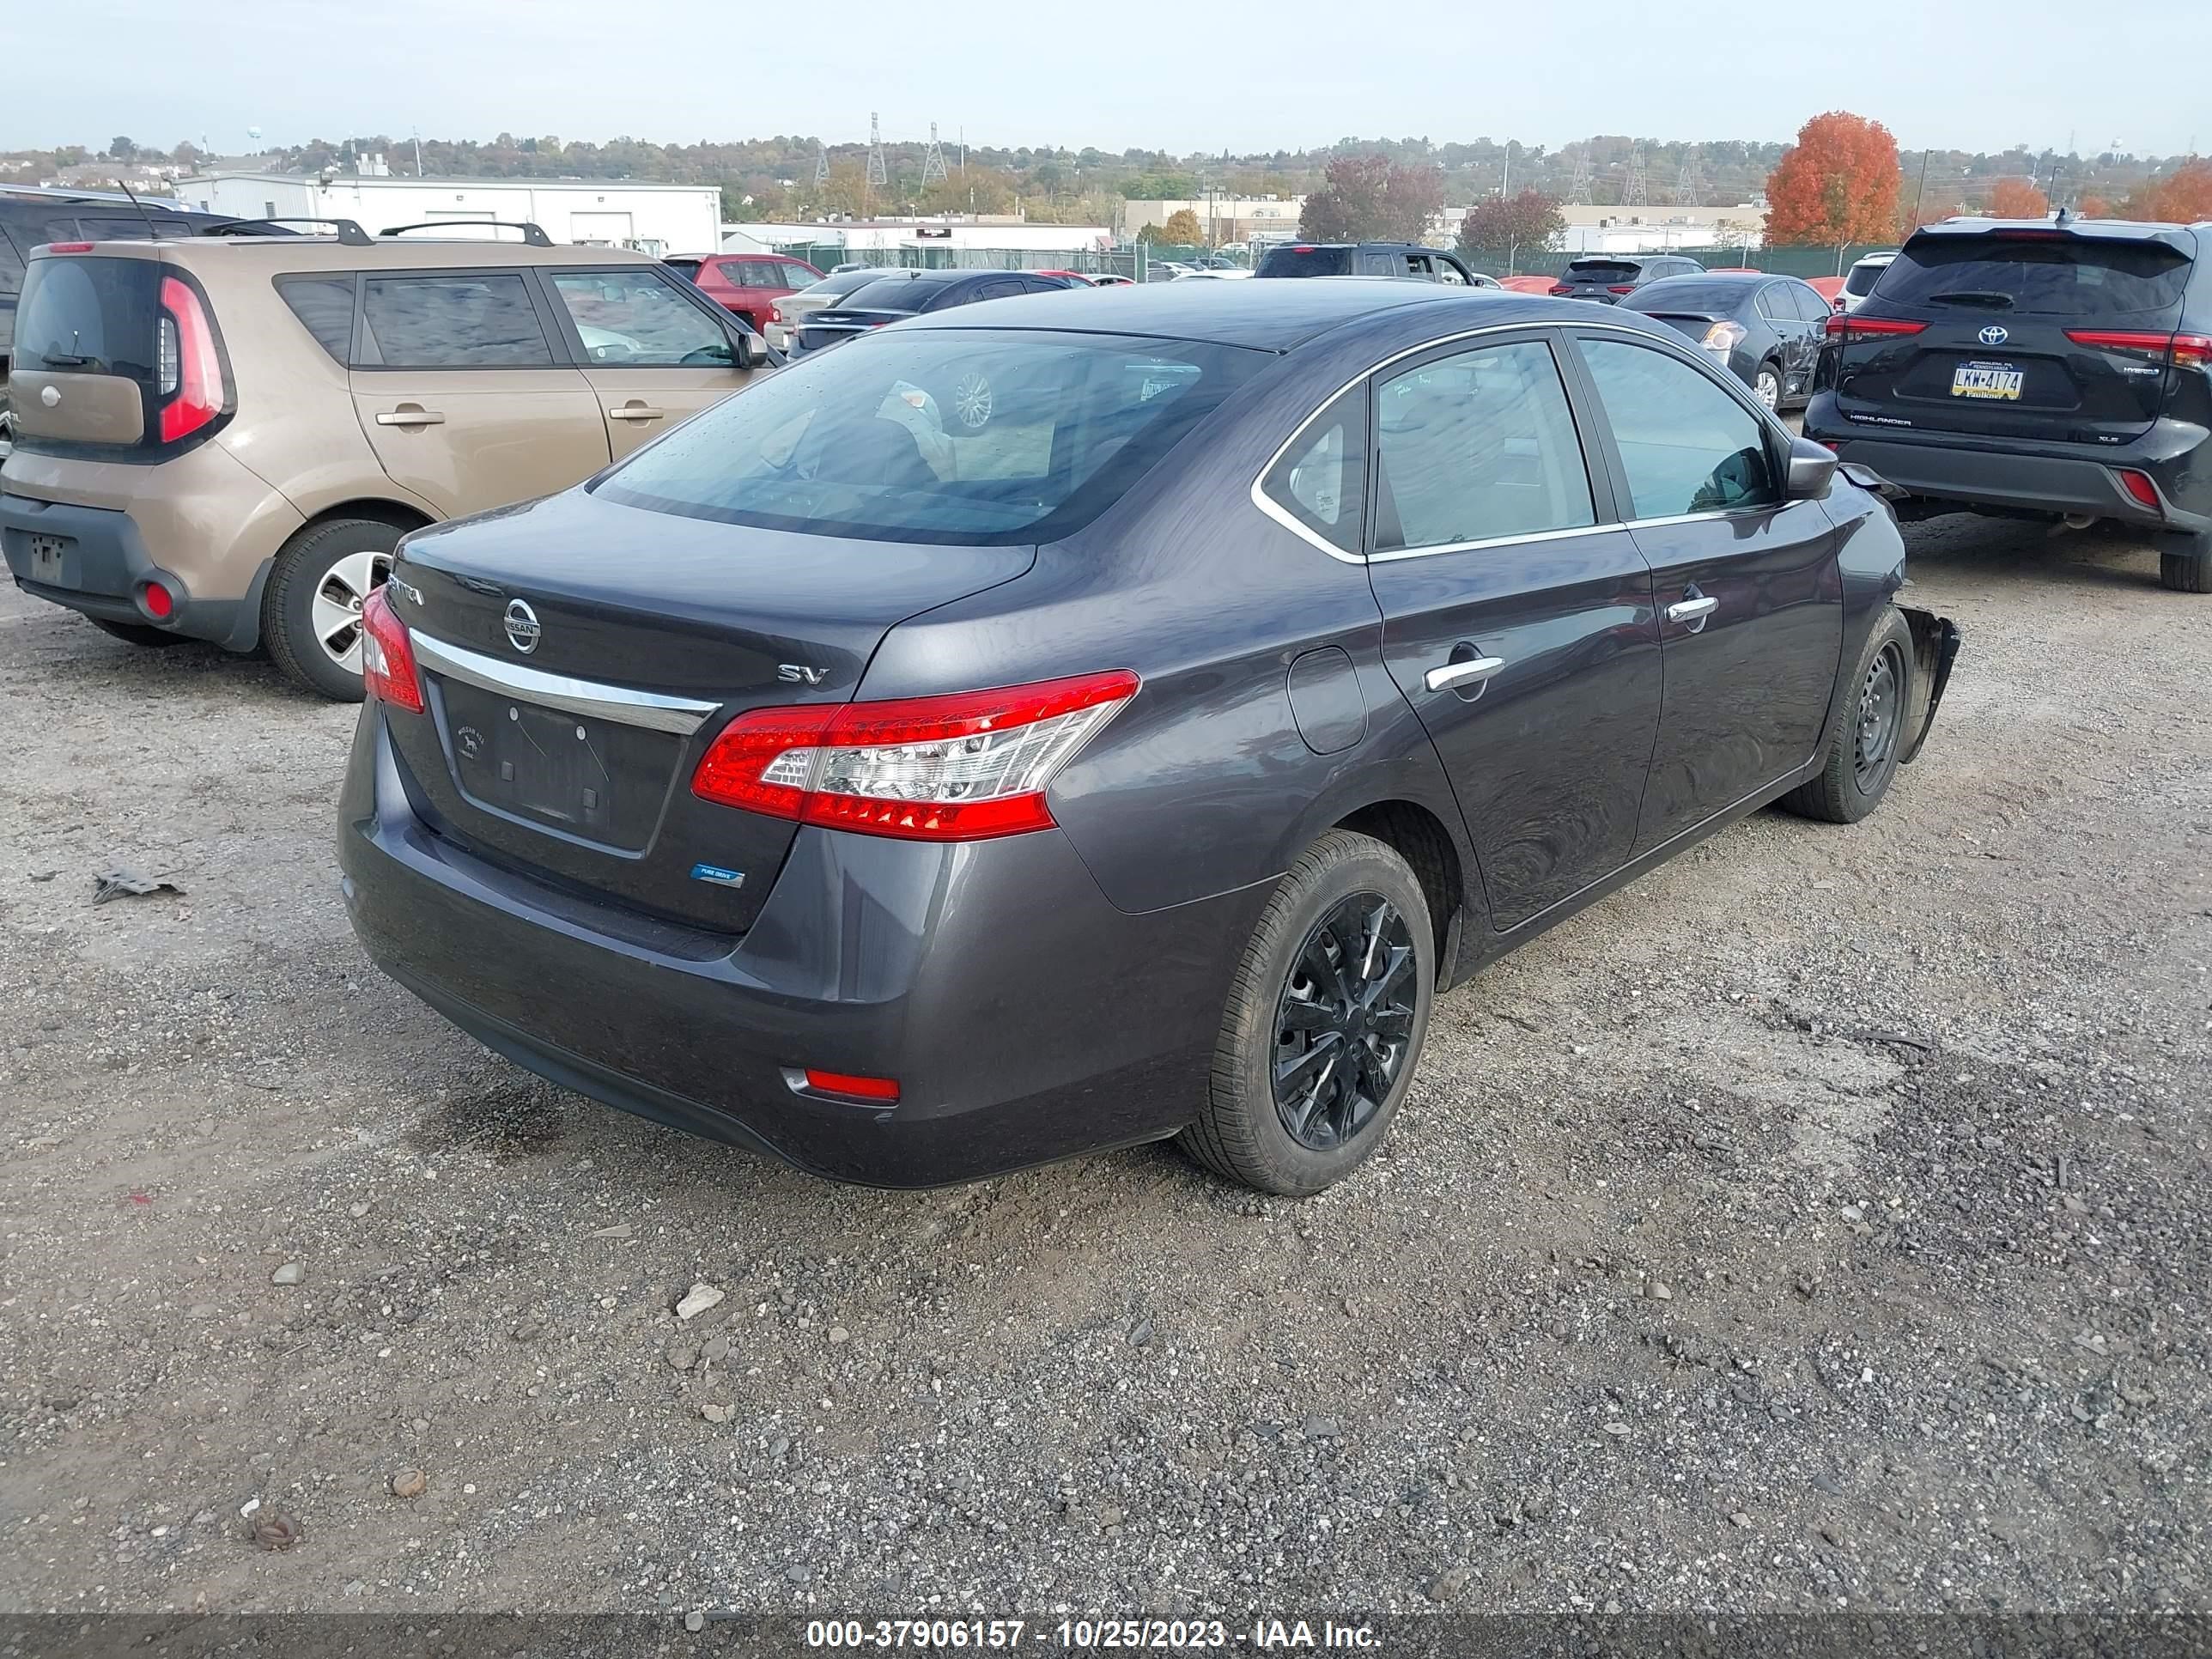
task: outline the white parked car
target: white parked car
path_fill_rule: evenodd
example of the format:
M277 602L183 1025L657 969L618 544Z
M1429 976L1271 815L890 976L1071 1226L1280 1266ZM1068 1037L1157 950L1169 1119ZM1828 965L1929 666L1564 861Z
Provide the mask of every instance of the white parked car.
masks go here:
M1894 251L1868 254L1854 264L1845 278L1840 298L1842 309L1846 313L1855 310L1871 294L1881 272L1898 257Z

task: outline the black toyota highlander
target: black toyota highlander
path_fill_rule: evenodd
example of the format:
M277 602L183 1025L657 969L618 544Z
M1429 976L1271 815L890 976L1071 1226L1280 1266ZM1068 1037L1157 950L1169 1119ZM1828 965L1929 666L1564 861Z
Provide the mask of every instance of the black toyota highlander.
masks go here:
M1917 231L1856 310L1831 318L1803 430L1849 462L1865 464L1910 494L1905 516L1962 510L2036 517L2083 526L2101 519L2142 530L2159 546L2163 585L2179 591L2212 593L2212 228L2071 218L2040 221L1954 219Z

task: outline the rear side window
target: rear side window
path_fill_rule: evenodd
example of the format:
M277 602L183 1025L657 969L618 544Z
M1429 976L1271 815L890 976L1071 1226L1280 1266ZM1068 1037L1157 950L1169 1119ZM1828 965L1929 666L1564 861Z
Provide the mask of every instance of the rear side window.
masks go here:
M1442 546L1589 526L1595 522L1592 497L1572 415L1553 355L1541 342L1522 342L1458 353L1401 374L1379 386L1375 403L1378 463L1376 550Z
M1364 383L1342 394L1308 425L1262 480L1262 492L1280 509L1316 535L1347 554L1360 551L1367 465L1367 388Z
M2179 251L2159 243L2103 241L2062 235L2039 237L1977 234L1915 238L1878 276L1873 294L1882 301L1918 307L1956 307L2084 318L2098 318L2172 312L2180 305L2192 263Z
M802 359L679 428L608 475L596 488L617 502L696 518L824 536L906 542L1006 544L1060 539L1121 498L1155 462L1273 356L1236 348L1148 338L964 329L887 332Z
M12 369L71 374L111 374L149 380L154 370L159 266L151 260L133 258L47 257L33 264L16 319Z
M366 337L376 363L385 367L441 368L551 366L555 359L523 278L511 272L483 275L369 276L365 284L363 307Z
M292 276L277 278L276 288L289 307L332 358L342 365L349 362L353 332L356 280L351 274L323 276Z
M1584 337L1578 342L1613 434L1638 519L1664 518L1767 504L1779 500L1763 426L1749 411L1700 372L1660 351L1626 343Z

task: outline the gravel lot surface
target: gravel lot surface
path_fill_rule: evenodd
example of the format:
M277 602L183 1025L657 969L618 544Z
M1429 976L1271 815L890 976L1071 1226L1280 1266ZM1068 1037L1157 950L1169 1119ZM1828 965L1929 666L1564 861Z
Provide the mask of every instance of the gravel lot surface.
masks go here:
M834 1188L544 1086L472 1043L369 969L345 927L331 849L332 800L354 712L303 701L264 664L128 647L10 590L0 599L0 1606L11 1609L1149 1610L1237 1620L1263 1609L2203 1608L2212 1605L2209 999L2212 999L2212 602L2160 591L2151 555L2107 538L1953 518L1911 530L1917 597L1960 621L1967 647L1932 742L1871 822L1844 830L1761 813L1524 949L1441 1005L1422 1075L1382 1158L1321 1200L1262 1202L1218 1186L1163 1146L932 1195ZM94 872L118 860L184 889L92 905Z

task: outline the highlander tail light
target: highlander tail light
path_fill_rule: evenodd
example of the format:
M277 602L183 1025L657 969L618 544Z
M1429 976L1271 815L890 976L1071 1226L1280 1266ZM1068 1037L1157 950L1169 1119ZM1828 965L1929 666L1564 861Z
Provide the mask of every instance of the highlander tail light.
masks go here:
M1634 290L1633 284L1608 284L1608 291L1615 295L1631 295Z
M2174 366L2203 369L2212 366L2212 336L2148 331L2067 329L2067 337L2076 345L2136 354L2154 362L2171 362Z
M1550 294L1556 296L1571 295L1574 289L1569 284L1563 283L1555 283L1549 290Z
M380 586L371 591L360 613L363 677L366 693L394 707L419 715L426 710L409 632L391 609L386 590Z
M946 842L992 838L1053 827L1044 791L1054 776L1138 691L1139 676L1120 670L1007 688L938 696L748 711L731 721L709 746L694 775L692 789L702 799L799 823L901 838Z
M1869 318L1855 312L1837 313L1827 318L1823 324L1824 333L1828 339L1849 343L1856 340L1916 335L1929 327L1927 322L1882 318Z
M161 442L174 442L205 427L222 412L225 393L222 364L211 326L198 295L183 281L166 276L160 285L157 352L156 391L163 400L159 410L158 431Z

